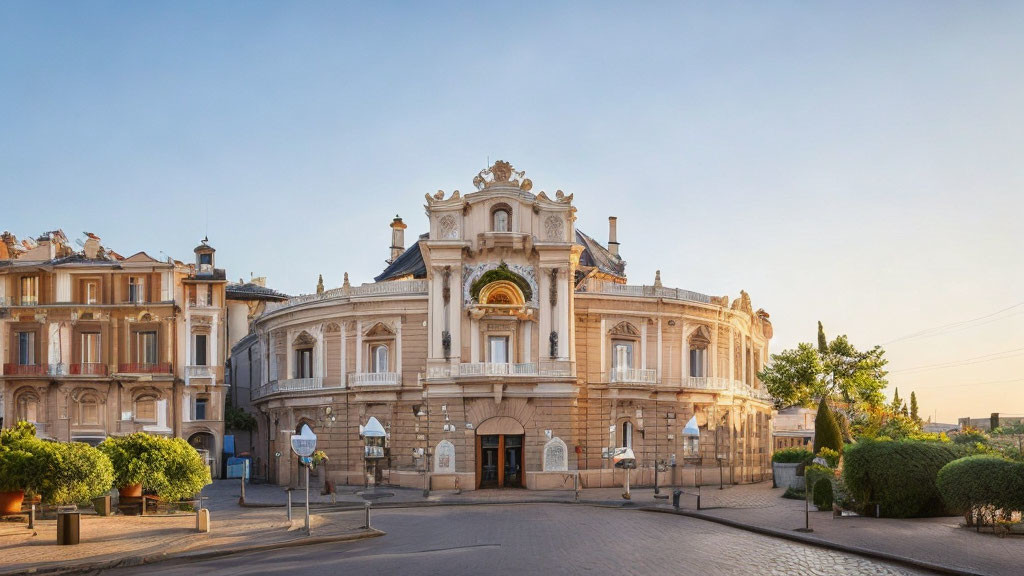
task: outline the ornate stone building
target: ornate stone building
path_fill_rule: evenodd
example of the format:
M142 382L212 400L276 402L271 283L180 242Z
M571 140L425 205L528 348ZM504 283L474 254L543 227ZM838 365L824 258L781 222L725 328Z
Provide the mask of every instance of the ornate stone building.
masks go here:
M330 458L327 472L333 482L363 484L368 470L376 481L438 489L522 486L533 489L571 488L576 474L584 487L619 485L624 472L609 465L608 448L630 446L638 458L633 483L653 484L655 462L663 462L660 483L720 482L750 482L769 474L771 400L756 376L767 358L772 327L764 310L754 311L745 292L736 300L662 286L659 273L652 285L628 285L612 217L607 248L576 228L572 194L532 192L532 182L501 160L474 177L475 192L426 195L429 230L406 250L403 220L394 218L389 266L371 283L344 286L271 304L254 323L255 337L234 351L232 362L249 362L248 371L261 373L261 384L251 392L261 425L255 443L257 472L280 484L296 482L298 465L289 451L289 436L308 423ZM366 464L360 430L374 416L388 433L384 459ZM699 438L682 430L695 415Z
M63 441L74 440L95 444L107 437L140 431L186 438L199 449L207 450L217 476L223 434L224 364L226 356L224 271L214 267L214 248L204 242L195 249L195 262L187 265L175 260L159 261L142 252L126 258L101 245L100 238L88 233L76 252L62 231L58 230L21 242L5 231L0 241L0 379L3 395L3 422L6 427L20 420L35 422L39 436Z

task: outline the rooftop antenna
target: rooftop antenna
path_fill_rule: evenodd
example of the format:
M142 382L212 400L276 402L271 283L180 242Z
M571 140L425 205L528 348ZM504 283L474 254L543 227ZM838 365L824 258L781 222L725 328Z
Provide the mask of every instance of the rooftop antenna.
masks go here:
M209 222L208 197L204 199L205 201L205 210L206 214L205 215L206 219L205 228L205 232L204 236L208 239L208 226Z

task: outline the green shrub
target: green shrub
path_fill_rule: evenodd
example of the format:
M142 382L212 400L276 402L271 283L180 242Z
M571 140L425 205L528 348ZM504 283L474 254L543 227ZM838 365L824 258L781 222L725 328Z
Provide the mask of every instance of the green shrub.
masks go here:
M813 458L813 454L808 450L801 448L785 448L774 453L772 457L772 462L777 463L796 463L807 462L809 458Z
M87 444L79 442L56 443L40 442L39 451L32 464L37 474L33 489L41 495L46 504L77 504L84 503L109 491L113 482L113 470L109 458L99 450Z
M814 484L813 493L813 502L819 510L831 510L833 505L833 487L831 478L821 478Z
M975 429L968 429L956 434L953 439L953 442L957 444L963 444L973 446L977 444L987 445L989 441L989 436L982 431Z
M799 500L803 500L807 497L805 491L798 488L788 487L782 496L783 498Z
M975 455L958 459L945 465L938 473L937 484L943 500L950 511L964 515L969 525L973 525L974 518L984 510L1001 511L1004 516L1016 511L1024 512L1024 463L1010 461L998 456L990 455Z
M35 438L35 425L22 421L17 423L11 428L0 430L0 492L12 492L23 491L33 493L33 485L37 476L36 471L36 455L40 450L42 442Z
M192 497L211 481L209 471L198 452L184 440L179 438L172 439L141 433L135 433L127 436L107 438L99 447L110 459L115 475L114 485L119 488L141 483L144 491L156 494L165 500L176 501Z
M815 436L813 453L818 454L822 448L829 448L841 454L843 447L842 431L824 397L820 401L815 421Z
M834 469L838 468L840 460L840 454L836 451L826 447L821 449L817 455L819 457L827 461L827 466Z
M863 513L871 510L874 503L881 504L881 515L888 517L907 517L941 515L945 513L942 499L936 486L936 478L941 468L962 455L962 449L950 443L907 441L874 441L866 440L849 446L844 455L843 478L852 498Z

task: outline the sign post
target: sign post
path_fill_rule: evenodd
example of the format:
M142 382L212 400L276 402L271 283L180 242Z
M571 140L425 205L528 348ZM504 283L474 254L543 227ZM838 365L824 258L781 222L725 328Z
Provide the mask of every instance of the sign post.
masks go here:
M291 446L296 455L302 459L305 469L305 532L310 536L309 483L309 474L310 458L316 448L317 437L308 426L304 424L300 430L300 434L291 436Z

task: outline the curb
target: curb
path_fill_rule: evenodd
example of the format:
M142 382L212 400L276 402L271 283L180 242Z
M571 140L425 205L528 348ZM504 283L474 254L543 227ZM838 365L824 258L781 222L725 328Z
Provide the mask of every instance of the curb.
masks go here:
M0 576L10 576L28 574L71 574L88 573L124 567L133 567L166 562L171 563L184 563L245 553L321 544L354 541L382 536L387 533L377 529L371 528L360 533L300 538L271 543L211 550L189 552L152 554L143 556L131 556L103 562L86 563L71 565L58 565L0 572Z
M641 511L678 515L711 522L746 531L772 537L832 550L856 555L937 573L958 576L988 576L984 573L967 571L879 551L806 536L794 532L745 524L740 522L714 516L686 510L677 510L653 507L643 507Z

